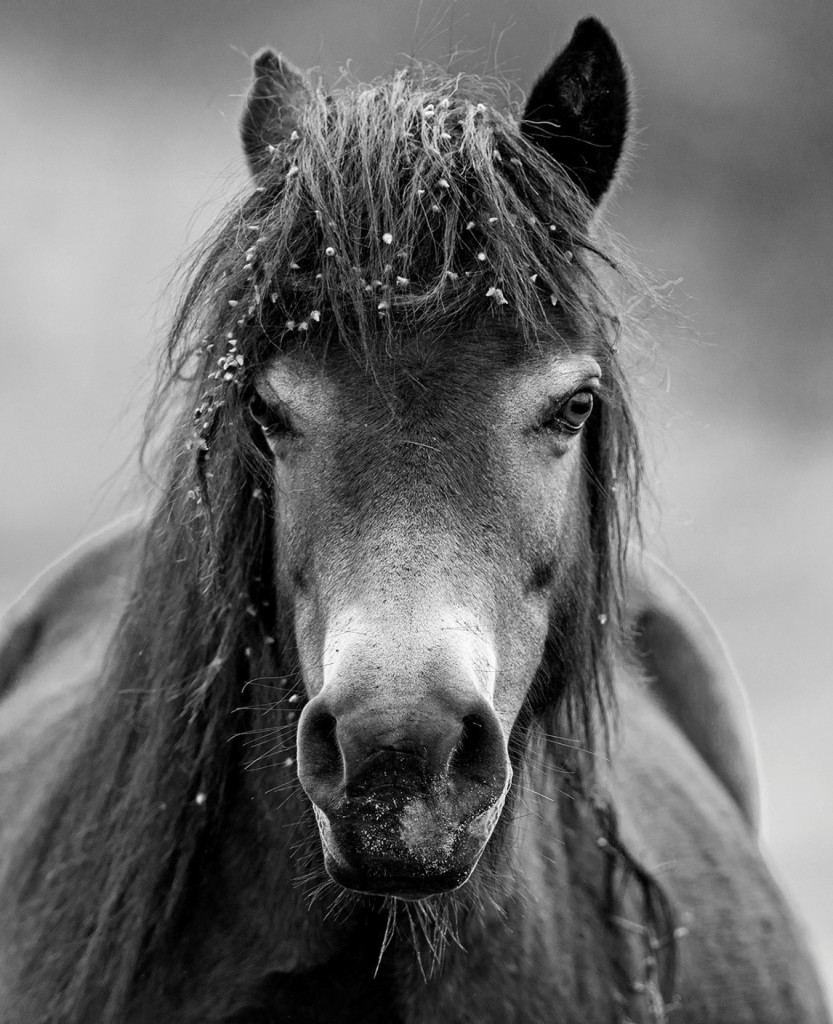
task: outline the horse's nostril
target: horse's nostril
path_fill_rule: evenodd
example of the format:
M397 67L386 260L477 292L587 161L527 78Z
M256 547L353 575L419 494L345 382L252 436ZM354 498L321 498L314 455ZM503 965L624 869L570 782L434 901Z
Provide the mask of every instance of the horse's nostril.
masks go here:
M303 715L299 735L299 768L306 777L334 783L340 783L343 773L341 752L338 745L336 731L336 717L322 709L316 709L309 705Z
M485 760L489 760L485 749L488 743L487 730L481 716L474 714L463 716L461 732L450 759L450 767L454 770L467 774L478 774Z

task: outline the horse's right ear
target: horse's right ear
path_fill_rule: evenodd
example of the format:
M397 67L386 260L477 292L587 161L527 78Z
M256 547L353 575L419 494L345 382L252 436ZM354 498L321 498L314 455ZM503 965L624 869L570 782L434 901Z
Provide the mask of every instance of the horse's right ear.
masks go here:
M299 115L309 98L309 93L300 71L273 50L264 47L253 58L254 77L241 118L240 129L243 146L251 171L256 175L268 165L273 147L286 139L297 125Z

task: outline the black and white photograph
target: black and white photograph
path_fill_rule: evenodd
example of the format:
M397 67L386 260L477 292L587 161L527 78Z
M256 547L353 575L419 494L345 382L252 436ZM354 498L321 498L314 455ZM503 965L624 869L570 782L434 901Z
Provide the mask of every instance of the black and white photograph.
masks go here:
M4 0L0 23L0 300L4 324L0 390L0 1024L830 1024L833 987L833 258L833 8L824 3L492 0L41 0Z

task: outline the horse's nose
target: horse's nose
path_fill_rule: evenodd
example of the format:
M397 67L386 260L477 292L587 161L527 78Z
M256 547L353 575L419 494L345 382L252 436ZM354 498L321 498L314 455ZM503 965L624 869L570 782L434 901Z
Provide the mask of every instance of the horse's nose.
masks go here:
M368 797L384 799L414 793L443 791L457 803L481 803L485 796L502 792L509 772L508 755L496 714L486 700L477 693L425 695L406 710L397 712L395 702L382 699L355 699L345 686L335 696L323 691L306 706L300 720L298 738L298 768L300 781L311 800L326 813L337 810L344 802Z

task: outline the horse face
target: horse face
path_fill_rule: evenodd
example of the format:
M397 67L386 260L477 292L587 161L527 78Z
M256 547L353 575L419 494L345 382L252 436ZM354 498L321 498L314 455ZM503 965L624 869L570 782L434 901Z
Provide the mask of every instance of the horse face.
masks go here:
M542 657L552 610L578 607L576 579L588 576L580 557L590 548L581 433L601 371L574 338L569 351L528 360L518 337L490 335L415 339L362 372L354 359L329 352L326 362L301 353L283 355L259 377L255 410L274 455L277 498L277 578L294 613L294 630L309 700L299 721L298 775L317 813L327 868L335 880L356 890L415 897L457 887L470 875L493 831L511 781L508 741ZM586 18L532 89L519 132L558 163L588 200L580 215L589 217L613 185L627 135L629 102L626 73L613 39L597 21ZM241 125L244 148L254 177L268 182L275 148L304 138L304 118L311 94L301 73L268 48L258 53ZM375 199L366 208L372 221Z
M585 543L587 517L581 434L601 373L591 355L563 354L521 359L519 340L509 336L498 341L469 337L411 346L406 354L362 371L351 358L329 355L324 363L301 353L279 357L259 378L254 410L275 458L277 579L294 611L294 630L308 698L298 729L299 778L315 809L328 872L345 887L412 898L457 887L471 874L500 815L512 775L507 743L543 653L552 601L567 600Z

